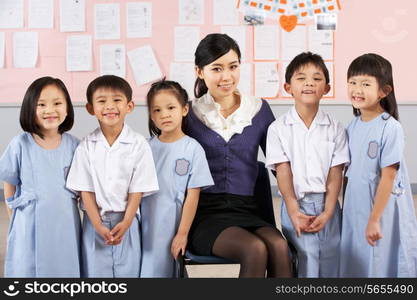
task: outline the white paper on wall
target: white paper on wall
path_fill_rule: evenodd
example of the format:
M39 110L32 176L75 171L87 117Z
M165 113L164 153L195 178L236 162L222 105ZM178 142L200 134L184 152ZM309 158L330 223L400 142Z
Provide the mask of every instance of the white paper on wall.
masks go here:
M24 24L24 7L23 0L0 0L0 28L23 28Z
M153 50L150 45L146 45L132 50L128 52L128 56L129 62L134 74L135 81L139 86L156 80L162 78L162 73L159 66L155 56Z
M240 80L238 86L238 90L242 93L246 95L253 95L252 90L252 80L253 82L252 75L252 64L250 63L242 63L240 66Z
M279 86L279 78L277 66L277 62L256 62L255 65L255 94L257 97L274 98L278 96Z
M204 24L204 0L179 0L179 24L183 25L187 25L194 24L199 25Z
M278 26L272 25L262 25L254 27L254 55L255 53L254 60L278 60L279 56L279 30Z
M66 48L66 71L92 71L92 35L73 35L67 37Z
M29 0L28 19L28 28L53 28L54 14L54 4L53 0Z
M107 3L105 4L95 4L95 38L105 40L116 39L120 39L120 3Z
M213 3L213 24L216 25L238 25L239 23L238 19L239 15L238 9L237 9L236 5L236 1L214 0Z
M313 26L309 26L308 32L310 37L308 38L309 44L309 51L321 55L324 60L333 60L333 30L316 30Z
M302 52L305 52L307 48L306 39L306 26L297 26L290 32L283 30L281 30L281 40L282 48L281 46L282 54L282 60L286 60L291 61L294 57Z
M100 46L100 76L105 75L115 75L120 77L125 78L126 74L126 54L125 45L121 44L105 44Z
M152 2L128 2L126 6L126 11L127 19L126 17L127 35L128 38L146 38L152 36Z
M60 0L60 32L82 32L86 30L85 12L86 8L85 4L85 0Z
M36 65L38 57L38 32L13 32L13 64L15 68L34 68Z
M200 31L199 27L194 27L190 26L186 27L182 26L177 26L179 27L175 27L174 38L174 55L175 61L180 62L194 62L194 54L197 46L200 40Z

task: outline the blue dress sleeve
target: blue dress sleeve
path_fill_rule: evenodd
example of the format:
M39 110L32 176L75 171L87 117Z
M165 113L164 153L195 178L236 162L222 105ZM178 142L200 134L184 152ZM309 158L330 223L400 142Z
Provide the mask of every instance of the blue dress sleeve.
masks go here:
M401 162L403 156L404 144L404 135L403 130L399 122L391 118L387 122L383 133L381 147L381 152L380 165L381 169Z
M3 154L0 159L0 180L16 186L20 184L21 157L22 145L20 141L20 136L16 136L10 143Z
M203 188L208 187L214 185L214 184L206 157L205 153L203 149L199 143L195 141L195 145L194 150L191 167L190 174L189 182L188 183L187 188Z

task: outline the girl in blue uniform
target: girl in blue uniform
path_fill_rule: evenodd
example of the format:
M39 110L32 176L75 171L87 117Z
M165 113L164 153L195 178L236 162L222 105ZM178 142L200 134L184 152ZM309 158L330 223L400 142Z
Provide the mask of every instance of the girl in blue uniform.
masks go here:
M417 277L417 223L407 171L403 155L404 147L404 132L398 120L398 111L394 91L391 64L381 56L374 54L365 54L355 59L348 68L348 95L352 103L355 117L348 127L349 146L351 161L346 174L348 181L345 194L341 242L341 260L340 273L341 277Z
M188 97L186 92L177 82L163 80L153 84L147 95L147 100L149 115L150 144L155 162L160 190L156 193L143 199L141 205L142 227L142 254L141 277L176 277L175 259L180 252L183 256L187 245L188 235L198 204L200 189L214 184L213 183L204 150L197 141L183 133L184 117L188 112Z
M77 205L77 194L65 188L66 175L71 164L74 151L78 144L78 139L66 133L73 125L74 115L70 97L64 84L61 80L49 77L43 77L34 81L27 90L22 103L20 114L20 125L25 132L13 138L0 159L0 180L4 181L4 192L8 210L11 215L7 243L7 251L5 261L5 277L80 277L80 221Z

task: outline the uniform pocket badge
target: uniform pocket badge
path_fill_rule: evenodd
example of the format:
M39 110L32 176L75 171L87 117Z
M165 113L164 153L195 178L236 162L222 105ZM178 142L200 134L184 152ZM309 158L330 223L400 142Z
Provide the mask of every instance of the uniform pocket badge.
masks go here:
M370 141L368 147L368 151L367 153L369 158L373 159L377 157L378 151L378 143L375 141Z
M184 159L178 159L176 160L175 171L177 175L183 176L187 174L189 170L189 167L190 163L188 160Z

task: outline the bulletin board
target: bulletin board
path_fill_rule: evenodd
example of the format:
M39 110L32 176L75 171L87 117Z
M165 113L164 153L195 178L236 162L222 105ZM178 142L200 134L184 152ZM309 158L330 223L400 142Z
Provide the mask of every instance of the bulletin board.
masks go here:
M416 46L410 38L416 26L412 27L412 14L406 15L410 8L416 9L415 0L406 0L394 4L390 0L372 1L351 0L347 1L339 1L337 30L328 32L314 30L315 24L313 20L303 20L289 33L280 26L278 18L266 17L263 26L246 26L244 20L245 11L239 8L244 0L168 0L131 1L117 0L108 1L100 0L85 0L85 29L80 32L61 32L60 8L61 0L53 0L53 28L29 28L29 0L23 0L23 26L18 28L0 28L5 40L4 63L0 71L0 103L20 103L27 87L36 78L46 75L61 78L66 85L74 102L85 102L85 91L88 83L101 74L103 62L99 60L106 50L112 51L112 47L122 46L125 52L121 61L125 67L125 77L132 86L136 103L144 103L146 93L149 89L150 83L137 78L131 64L136 54L138 58L150 48L161 73L152 74L179 81L191 92L190 76L195 76L193 72L193 60L186 52L193 53L196 45L192 42L180 46L176 38L182 40L189 35L201 39L209 33L220 32L227 33L237 40L242 50L241 82L239 89L247 93L270 99L272 104L289 97L282 88L285 68L292 56L287 53L289 48L304 45L299 48L300 52L309 50L319 53L320 44L326 44L325 61L331 74L332 91L326 96L330 100L347 100L344 91L339 92L339 88L345 89L347 66L355 57L366 52L377 52L388 58L395 65L411 66L398 52L398 45L406 52L417 51ZM17 68L13 60L13 37L16 32L38 32L38 57L34 68ZM90 71L69 71L67 64L67 40L80 35L91 36L92 65ZM96 31L97 4L118 4L120 35L106 39L98 39ZM151 31L149 37L135 37L128 30L127 8L130 3L147 3L151 5ZM414 94L410 89L396 90L399 100L413 100ZM411 71L395 73L394 80L406 82ZM272 45L278 50L275 54L268 53L258 54ZM233 10L232 14L215 14L220 8ZM259 77L270 85L257 83ZM390 3L389 7L382 2Z

